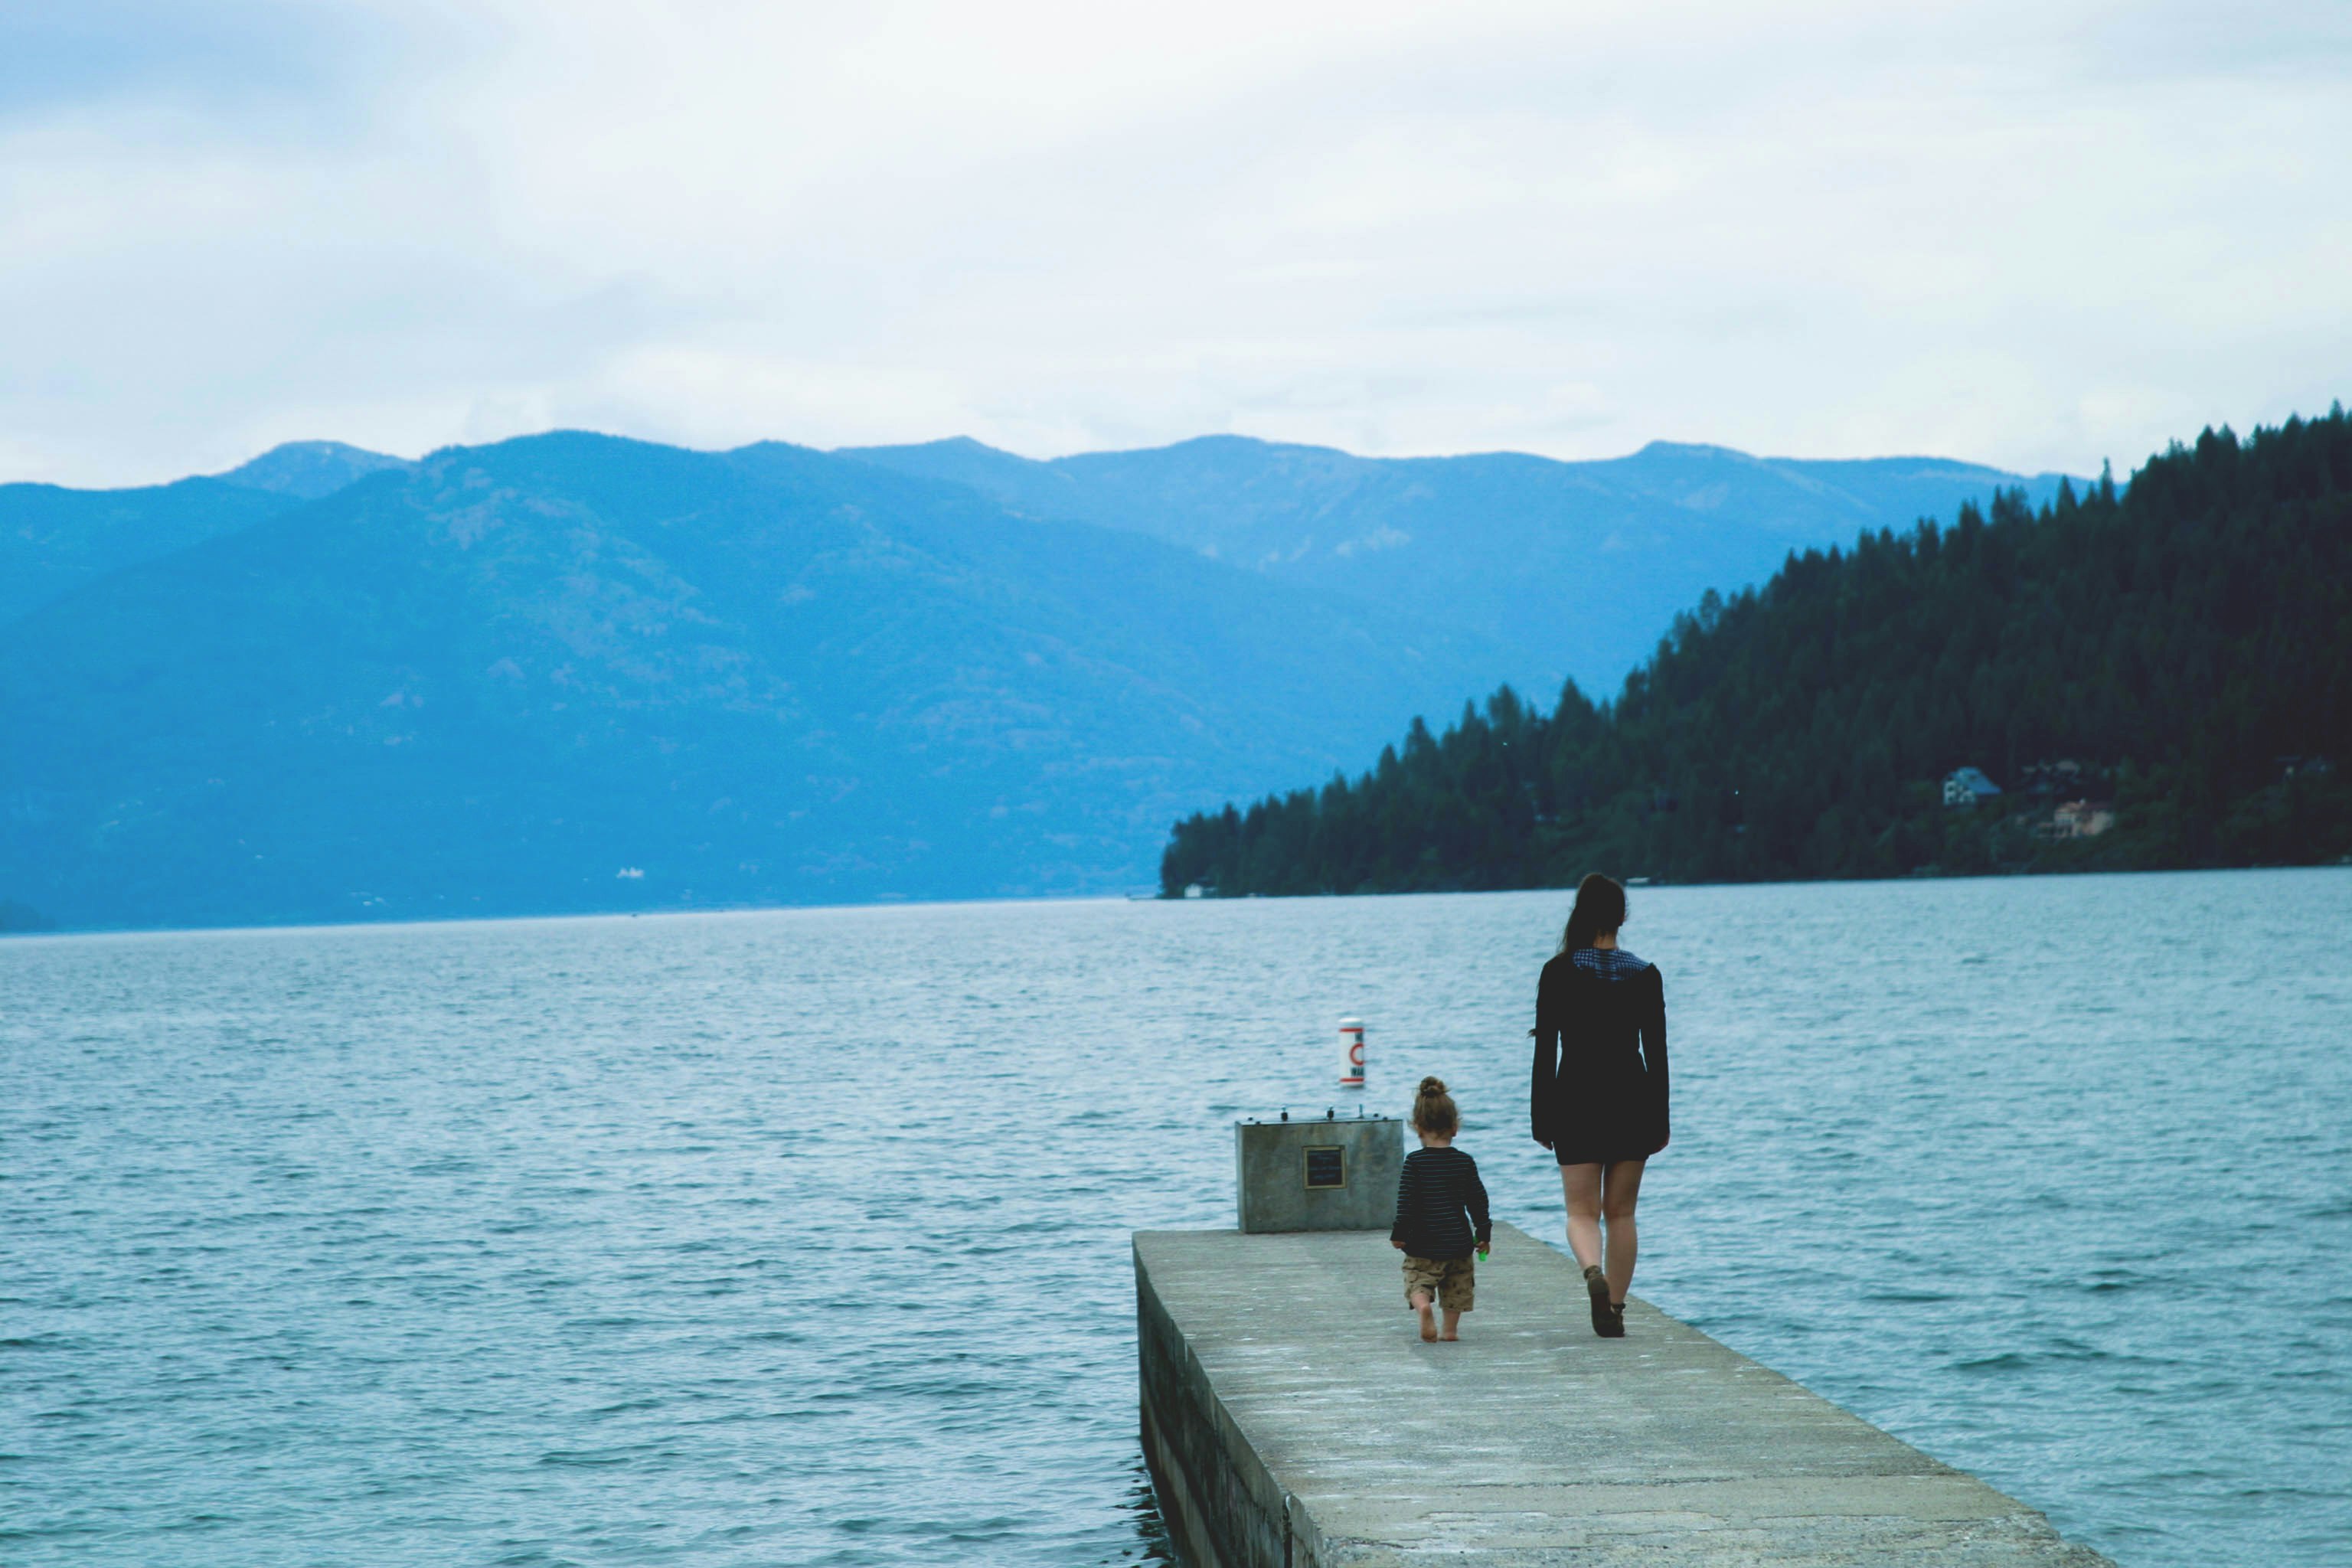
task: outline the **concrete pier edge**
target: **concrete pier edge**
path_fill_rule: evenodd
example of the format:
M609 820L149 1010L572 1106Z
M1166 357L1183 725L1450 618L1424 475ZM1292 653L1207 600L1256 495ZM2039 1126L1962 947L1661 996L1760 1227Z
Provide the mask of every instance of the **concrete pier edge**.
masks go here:
M1461 1568L1705 1563L1768 1568L1885 1564L1920 1568L2114 1568L2103 1555L2061 1538L2040 1513L1917 1450L1636 1300L1622 1342L1592 1337L1573 1262L1515 1227L1501 1225L1460 1345L1423 1345L1413 1333L1393 1252L1381 1233L1136 1232L1135 1243L1141 1446L1171 1539L1191 1568L1412 1568L1442 1561Z

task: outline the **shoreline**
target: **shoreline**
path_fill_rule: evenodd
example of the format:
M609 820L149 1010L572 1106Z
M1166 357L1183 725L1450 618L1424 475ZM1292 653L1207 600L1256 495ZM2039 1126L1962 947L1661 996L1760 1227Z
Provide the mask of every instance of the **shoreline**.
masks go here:
M1189 899L1163 894L1143 897L1119 891L925 900L879 899L863 902L726 905L329 921L143 926L89 926L0 932L0 944L89 938L300 933L546 923L826 914L856 914L982 908L1195 904L1470 897L1573 892L1573 883L1485 889L1405 889L1393 890L1214 896ZM2352 860L2324 863L2139 868L2096 868L1874 878L1831 878L1744 881L1651 881L1634 889L1644 895L1697 889L1908 886L2028 880L2074 880L2275 873L2319 873L2352 870Z

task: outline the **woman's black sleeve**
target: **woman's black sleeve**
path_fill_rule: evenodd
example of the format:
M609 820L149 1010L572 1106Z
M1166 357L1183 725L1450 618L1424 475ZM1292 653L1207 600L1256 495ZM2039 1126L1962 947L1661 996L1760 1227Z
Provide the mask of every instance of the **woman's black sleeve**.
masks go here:
M1557 1045L1559 1031L1555 1000L1547 976L1538 985L1530 1094L1531 1135L1538 1142L1549 1143L1553 1141L1552 1122L1555 1090Z
M1642 1026L1642 1047L1653 1094L1659 1145L1663 1148L1670 1137L1670 1079L1662 975L1653 965L1648 975L1650 992Z

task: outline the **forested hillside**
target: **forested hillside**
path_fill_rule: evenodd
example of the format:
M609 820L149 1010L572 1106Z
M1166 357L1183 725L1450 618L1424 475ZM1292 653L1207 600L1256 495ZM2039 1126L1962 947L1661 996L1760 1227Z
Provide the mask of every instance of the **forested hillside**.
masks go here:
M1845 541L1857 531L1953 515L1960 501L2022 482L2037 502L2053 497L2059 475L2021 476L1973 464L1924 457L1827 461L1758 457L1719 447L1656 442L1621 458L1570 462L1507 451L1442 458L1368 458L1336 450L1220 436L1146 450L1077 454L1041 463L963 440L844 453L891 469L967 485L1028 516L1076 520L1157 538L1370 611L1374 626L1435 617L1498 643L1506 660L1483 675L1480 689L1504 680L1547 691L1571 678L1593 691L1615 687L1675 616L1711 585L1727 591L1762 581L1789 552Z
M408 466L400 459L332 442L289 442L220 475L194 477L167 484L109 490L81 490L38 483L0 483L0 627L108 574L150 562L215 538L234 534L344 487L368 473Z
M836 455L772 442L703 454L568 433L400 459L325 441L288 444L219 476L127 492L0 486L0 896L31 907L0 921L82 926L279 921L1112 891L1148 880L1170 816L1200 804L1367 758L1406 719L1503 680L1602 662L1612 682L1702 587L1758 581L1784 552L1953 506L2016 477L1936 458L1809 463L1664 445L1613 462L1565 464L1513 454L1392 462L1228 437L1034 463L968 443Z
M2056 868L2180 867L2335 860L2352 847L2352 423L2341 409L2240 440L2225 427L2149 460L2121 493L2105 479L2079 497L2068 486L2036 513L2015 489L1942 527L1864 532L1851 549L1793 555L1763 588L1702 599L1610 701L1596 705L1571 684L1548 714L1505 689L1436 737L1421 721L1366 774L1179 822L1162 860L1163 893L1199 884L1224 895L1563 885L1588 868L1678 880L1743 880ZM1948 806L1943 780L1964 767L1982 769L2003 793Z
M217 478L192 478L170 484L116 490L77 490L44 484L0 484L0 627L107 574L263 522L298 504L292 497L248 488Z
M1165 821L1189 804L1365 755L1414 709L1445 703L1505 667L1493 645L1422 622L1366 616L1283 583L1134 533L1016 517L973 491L775 443L719 455L573 433L433 453L301 504L201 480L277 509L259 521L89 578L0 630L0 892L64 927L264 922L1117 891L1147 880ZM274 477L299 488L319 477L310 462Z

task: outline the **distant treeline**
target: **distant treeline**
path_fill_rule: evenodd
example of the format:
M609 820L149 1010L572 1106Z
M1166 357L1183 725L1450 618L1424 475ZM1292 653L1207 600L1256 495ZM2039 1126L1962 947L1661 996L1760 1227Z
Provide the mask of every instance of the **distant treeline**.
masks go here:
M1995 494L1988 516L1963 505L1953 525L1863 534L1851 551L1792 554L1769 583L1685 613L1614 701L1596 705L1571 683L1548 715L1505 688L1436 737L1421 720L1367 773L1179 822L1162 859L1163 893L1197 884L1222 896L1559 886L1592 868L1672 880L1780 879L2064 868L2139 868L2332 861L2352 850L2352 421L2338 404L2326 417L2237 437L2226 427L2152 458L2120 493L2110 478L2032 512L2021 491ZM2112 803L2115 825L2095 837L2060 837L2052 808L2078 790ZM1942 779L1972 765L2005 788L1979 805L1947 806Z

